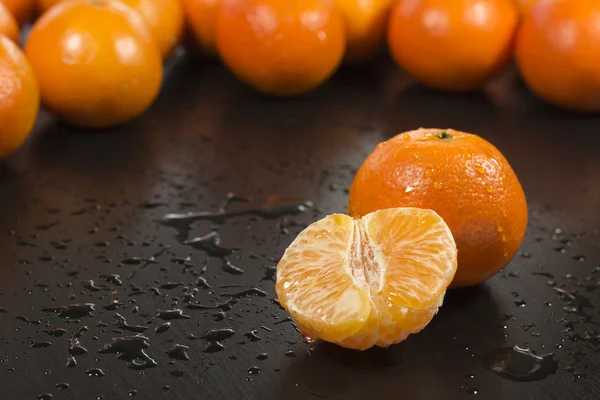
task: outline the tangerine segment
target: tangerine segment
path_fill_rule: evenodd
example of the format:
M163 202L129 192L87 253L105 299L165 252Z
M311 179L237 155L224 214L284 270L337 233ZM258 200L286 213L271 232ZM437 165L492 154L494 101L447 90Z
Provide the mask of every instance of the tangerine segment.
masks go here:
M452 280L457 267L457 250L451 232L441 217L432 210L413 208L396 208L377 211L356 220L346 215L334 214L312 224L298 236L286 251L277 268L277 283L276 288L280 303L289 313L303 334L338 344L344 347L363 350L375 345L385 347L403 341L409 334L419 332L429 323L441 305L446 289Z

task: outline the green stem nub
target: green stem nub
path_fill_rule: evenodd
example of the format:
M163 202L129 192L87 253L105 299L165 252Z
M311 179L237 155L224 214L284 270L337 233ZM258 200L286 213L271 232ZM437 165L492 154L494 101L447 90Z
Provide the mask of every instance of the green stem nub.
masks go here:
M453 137L450 133L443 131L436 134L436 136L440 139L446 140L448 139L452 139Z

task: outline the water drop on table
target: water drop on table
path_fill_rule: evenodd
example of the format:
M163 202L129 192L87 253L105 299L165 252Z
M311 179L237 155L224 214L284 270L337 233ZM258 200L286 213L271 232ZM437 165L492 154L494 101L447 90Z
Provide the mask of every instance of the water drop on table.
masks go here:
M98 368L92 368L87 370L86 369L86 374L91 377L102 377L106 375L104 371L102 369Z
M188 356L187 352L189 349L189 347L184 345L178 344L176 344L167 350L166 349L166 354L167 354L169 358L174 359L186 361L190 360L189 356Z
M253 366L249 368L248 367L247 372L250 374L259 374L261 373L261 369L257 366Z
M533 353L530 349L523 348L516 346L502 348L487 354L483 359L484 366L491 371L502 377L513 381L528 382L542 380L548 376L555 373L557 369L558 363L553 354L538 355Z
M467 384L462 384L461 387L463 390L465 392L471 395L475 395L479 394L479 390Z

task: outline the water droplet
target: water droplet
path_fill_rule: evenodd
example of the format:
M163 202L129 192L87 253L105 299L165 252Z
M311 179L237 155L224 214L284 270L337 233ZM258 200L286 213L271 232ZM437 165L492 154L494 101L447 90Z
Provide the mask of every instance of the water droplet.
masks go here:
M166 349L166 354L167 354L169 358L174 359L186 361L190 360L189 356L188 356L187 352L189 349L189 347L184 345L178 344L176 344L167 350Z
M520 307L524 307L526 306L526 302L523 300L515 300L514 302L515 306Z
M262 373L260 367L256 366L251 366L253 367L249 367L247 371L248 373L254 375Z
M236 332L233 329L229 328L224 328L222 329L214 329L210 330L207 332L202 336L199 338L209 341L211 341L215 340L220 341L228 339L235 335Z
M25 322L31 325L41 325L42 322L40 318L40 320L29 320L27 317L18 315L20 316L15 316L15 319Z
M133 325L128 324L127 320L121 314L117 313L115 313L114 318L115 318L117 327L132 332L139 333L143 332L149 328L147 326Z
M479 390L467 384L462 384L461 387L463 391L471 395L477 395L479 392Z
M513 381L528 382L541 380L556 372L558 363L553 354L539 355L534 354L530 349L522 348L515 346L511 347L502 348L486 355L483 359L484 366L493 372L502 377Z
M86 374L91 377L102 377L106 375L104 371L102 369L98 368L92 368L87 370L86 369Z
M439 190L443 188L443 184L444 183L438 181L434 182L434 188L438 190Z
M227 348L220 342L218 341L210 341L207 345L203 351L203 352L208 353L213 353L221 351Z
M262 353L257 356L256 357L257 360L265 360L269 358L267 357L269 357L267 353Z
M42 311L56 313L59 317L69 319L76 319L88 316L92 317L95 310L95 303L72 303L72 304L50 307L46 307L42 308Z
M157 313L157 317L161 319L169 321L169 320L184 319L188 319L192 318L188 315L185 315L181 309L174 309L172 310L158 310Z
M222 258L222 270L225 272L236 275L240 275L244 273L244 270L240 269L240 268L235 266L228 260L224 258Z
M59 390L64 390L69 388L71 386L67 383L58 383L54 385L55 388Z
M83 334L89 330L87 326L81 326L74 332L69 340L69 355L74 356L82 355L87 353L87 349L80 345L79 339Z
M194 248L206 252L210 256L214 257L218 257L222 258L232 254L235 251L239 248L230 248L223 246L220 237L218 233L213 231L205 235L198 237L185 241L184 244L189 245Z
M41 348L45 348L50 346L53 344L50 342L44 341L42 342L37 342L30 345L30 348L34 348L36 349Z
M51 400L53 397L53 395L49 393L45 393L37 396L38 399L41 400Z
M117 354L117 359L126 361L129 368L139 370L158 366L157 363L144 352L151 346L148 338L140 335L132 335L113 338L110 344L105 345L103 349L99 350L98 353L103 354L113 353Z
M171 322L166 322L160 325L155 328L155 332L160 334L166 332L171 326Z
M495 192L495 191L494 187L490 186L487 186L486 189L487 192L490 193L490 194Z
M260 341L261 339L258 335L258 331L255 329L252 330L243 334L243 335L251 341Z
M43 332L47 333L50 336L56 337L60 337L66 333L67 333L67 330L66 329L57 327L51 330L44 330Z

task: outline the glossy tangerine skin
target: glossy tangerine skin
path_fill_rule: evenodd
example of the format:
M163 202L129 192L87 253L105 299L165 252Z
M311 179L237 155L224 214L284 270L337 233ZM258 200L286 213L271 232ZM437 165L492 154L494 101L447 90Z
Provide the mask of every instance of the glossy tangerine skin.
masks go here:
M180 0L119 0L139 12L150 30L158 46L164 60L168 59L171 54L182 38L184 26L183 8ZM38 0L38 8L43 12L47 11L50 7L67 0Z
M33 27L25 48L25 52L39 80L43 105L73 125L91 128L103 128L123 123L139 115L149 107L159 92L162 80L162 61L157 47L141 16L131 8L116 0L73 0L57 5L41 16Z
M529 12L532 8L537 2L539 0L513 0L513 2L522 15L524 15Z
M184 11L187 31L192 41L194 49L206 56L217 56L216 36L217 22L218 17L222 0L181 0Z
M388 42L392 56L400 67L420 83L433 88L449 91L471 91L479 89L497 75L509 62L513 47L513 41L520 15L510 0L399 0L392 11L388 32Z
M433 209L445 220L453 234L458 250L458 268L451 287L471 286L485 281L507 265L519 248L524 236L528 219L526 199L522 187L508 162L494 146L478 136L452 130L421 129L401 134L379 145L367 158L358 171L350 189L349 214L356 218L380 209L399 207L413 207ZM439 137L440 132L445 132L452 137L443 140Z
M4 158L18 149L29 135L34 125L39 110L40 98L38 85L32 70L23 53L13 41L4 36L0 36L0 158Z
M5 6L0 2L0 35L3 35L14 41L17 44L19 40L19 27L17 22L15 19Z
M544 0L533 7L523 20L516 43L515 57L522 75L530 90L542 98L558 106L575 111L590 112L600 112L600 65L597 58L600 53L600 2L593 0L579 0L575 1L561 0Z
M385 46L386 30L392 5L392 0L337 0L336 2L344 17L347 37L347 45L345 61L351 63L365 61L372 57Z
M36 4L35 0L0 0L2 2L15 18L19 24L23 24L30 20L35 12L35 8Z
M224 62L238 78L262 93L277 96L290 96L303 94L319 86L334 73L342 60L345 50L346 37L343 19L333 0L224 0L217 24L217 44L219 52Z
M167 60L181 40L184 29L184 17L183 8L180 0L120 0L130 6L140 13L149 27L161 53L163 60Z

